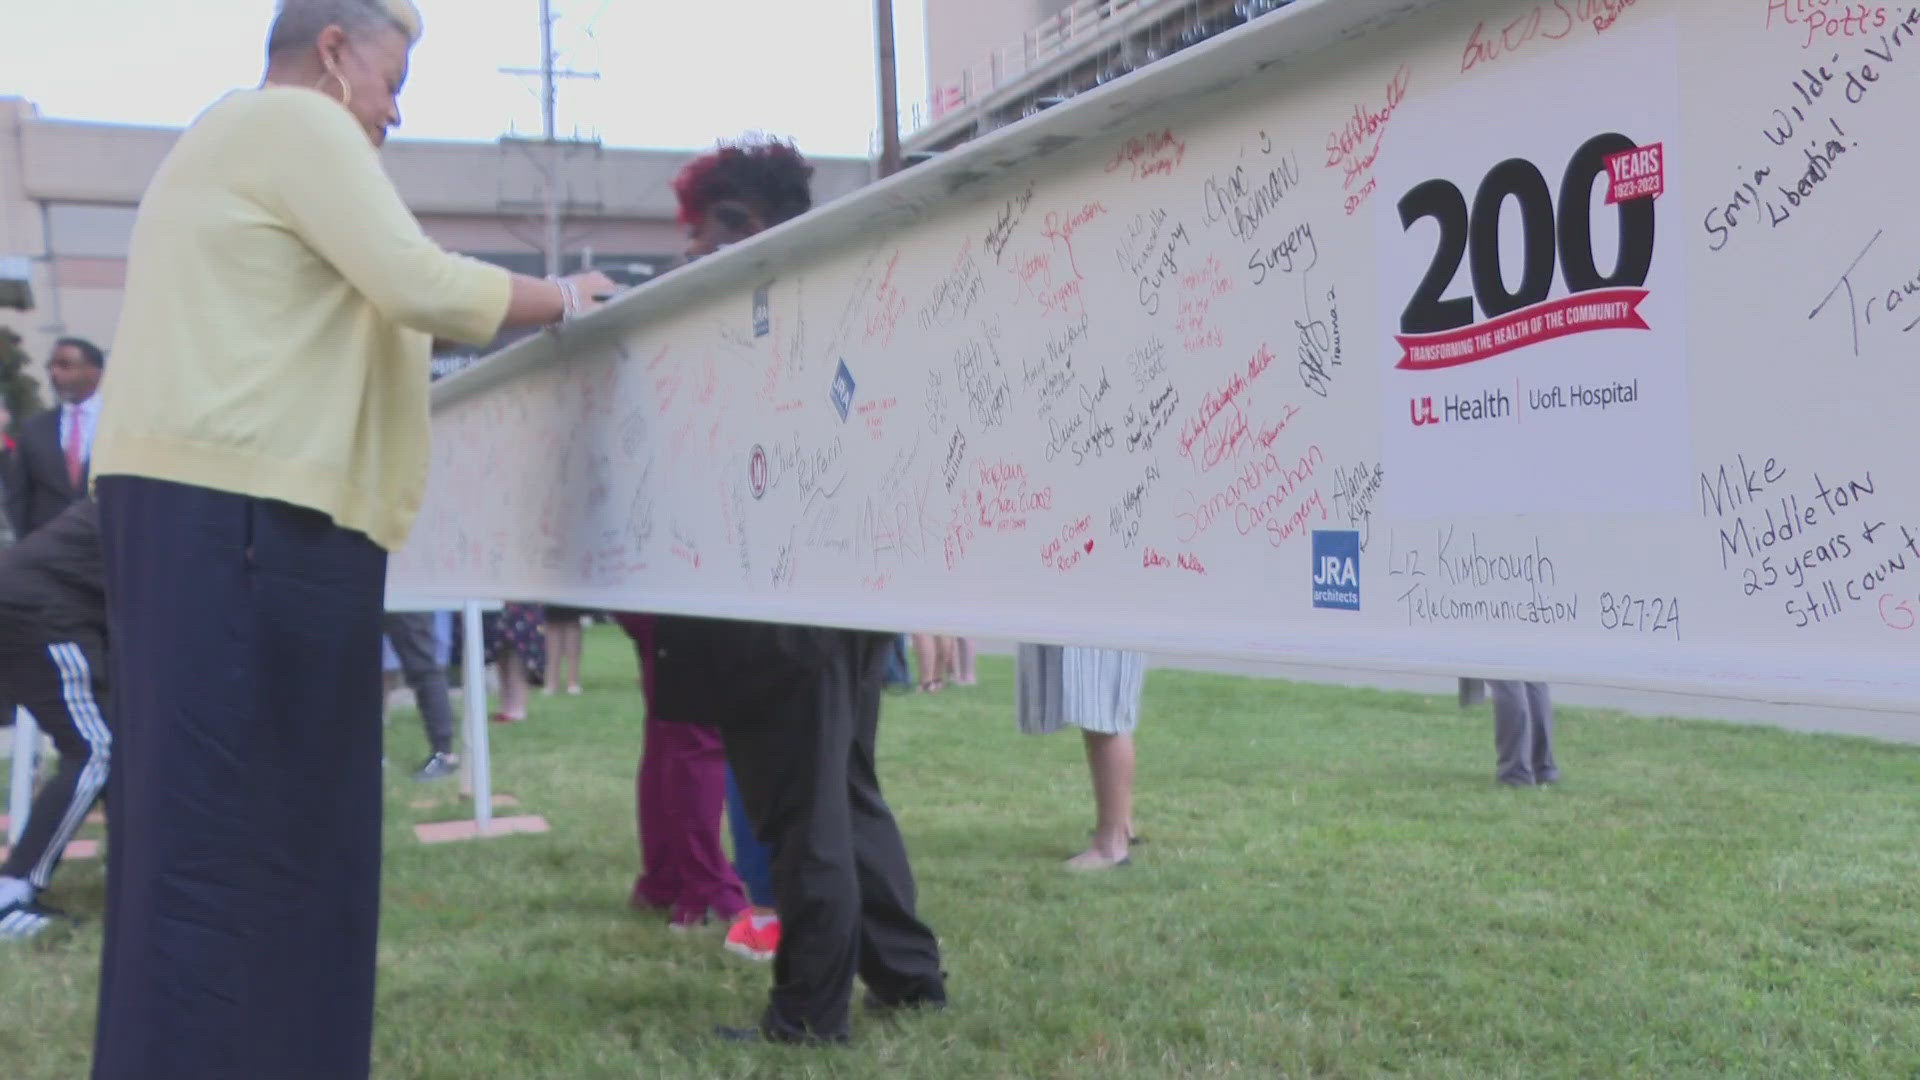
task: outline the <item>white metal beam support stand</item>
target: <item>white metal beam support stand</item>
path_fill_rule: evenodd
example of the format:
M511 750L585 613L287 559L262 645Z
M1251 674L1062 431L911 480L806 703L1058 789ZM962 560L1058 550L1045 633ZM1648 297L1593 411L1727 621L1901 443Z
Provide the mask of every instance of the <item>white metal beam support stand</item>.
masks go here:
M470 771L477 832L484 837L491 829L493 812L484 641L482 629L482 603L469 601L462 605L463 661L463 700L466 728L467 761Z

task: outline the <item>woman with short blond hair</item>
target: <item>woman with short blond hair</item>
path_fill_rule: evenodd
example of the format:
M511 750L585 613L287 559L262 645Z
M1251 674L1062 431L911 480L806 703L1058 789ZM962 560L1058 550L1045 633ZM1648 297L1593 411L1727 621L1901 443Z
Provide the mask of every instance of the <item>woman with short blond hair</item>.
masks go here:
M264 85L222 97L180 137L145 193L131 240L124 305L93 456L101 513L119 707L105 941L93 1074L96 1080L341 1080L370 1074L381 839L380 638L387 553L405 540L427 481L429 349L433 337L483 345L505 327L557 323L612 289L600 274L540 281L445 252L426 237L382 169L377 151L400 118L396 102L421 25L411 0L283 0L270 37Z

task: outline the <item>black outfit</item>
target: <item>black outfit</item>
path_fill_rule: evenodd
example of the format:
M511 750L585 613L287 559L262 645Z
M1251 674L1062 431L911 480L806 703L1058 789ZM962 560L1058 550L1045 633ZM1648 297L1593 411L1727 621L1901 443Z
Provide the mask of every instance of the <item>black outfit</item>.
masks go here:
M937 940L916 914L916 891L905 846L875 777L876 734L890 634L662 616L656 630L656 706L664 716L703 716L717 723L757 836L774 852L773 884L783 932L774 965L774 985L760 1026L763 1037L783 1041L838 1041L846 1039L856 972L882 1005L941 1005L946 1001Z
M113 740L104 705L106 685L106 620L103 571L96 505L82 500L24 540L0 552L0 688L26 708L59 749L61 767L35 798L21 841L0 868L0 876L25 879L37 890L46 890L66 848L107 786Z
M115 683L133 689L115 703L120 760L108 783L114 816L93 1077L98 1080L350 1080L370 1075L381 850L382 780L381 641L386 553L370 539L311 509L196 486L118 475L99 481Z
M65 453L60 436L60 417L63 410L72 406L63 405L34 415L22 424L6 480L6 508L16 536L24 537L53 520L86 489L88 465L83 465L80 489L75 489L68 476Z

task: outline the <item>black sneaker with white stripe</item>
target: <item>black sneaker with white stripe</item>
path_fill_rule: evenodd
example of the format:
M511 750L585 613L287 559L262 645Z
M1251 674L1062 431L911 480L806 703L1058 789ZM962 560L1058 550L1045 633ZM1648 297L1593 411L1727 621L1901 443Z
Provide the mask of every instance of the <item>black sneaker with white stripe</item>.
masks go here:
M0 908L0 940L25 940L34 937L51 925L56 913L32 901L25 901Z

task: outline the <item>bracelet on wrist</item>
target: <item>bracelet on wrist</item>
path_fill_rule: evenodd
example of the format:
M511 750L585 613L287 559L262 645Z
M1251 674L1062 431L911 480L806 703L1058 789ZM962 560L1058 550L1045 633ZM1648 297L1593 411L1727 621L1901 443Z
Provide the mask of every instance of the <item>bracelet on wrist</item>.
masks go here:
M558 287L562 304L561 314L557 322L564 323L572 321L583 314L583 307L580 293L576 284L566 278L555 277L547 279Z

